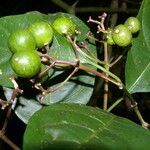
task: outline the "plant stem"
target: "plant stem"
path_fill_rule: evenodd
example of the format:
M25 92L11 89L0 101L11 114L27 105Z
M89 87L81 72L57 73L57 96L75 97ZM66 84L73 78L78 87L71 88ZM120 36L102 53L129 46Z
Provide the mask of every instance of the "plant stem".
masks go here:
M71 13L73 12L78 13L85 13L89 12L94 13L99 12L97 13L102 12L112 13L116 12L121 13L136 14L138 11L138 9L133 9L135 8L124 10L121 9L123 8L112 9L114 8L102 7L91 7L93 6L89 7L74 7L74 11L71 9L73 9L71 5L69 5L65 2L62 0L51 0L51 2L52 2L61 8L63 8L66 12Z
M94 58L96 57L90 56L84 52L82 50L75 42L75 40L73 41L71 37L67 35L67 38L68 40L71 44L74 49L76 57L77 55L78 57L77 58L79 59L79 53L83 54L82 55L96 63L104 64L104 62L103 62L96 58L96 59ZM91 53L89 54L91 55ZM86 48L86 50L87 50L87 49ZM88 51L89 51L89 50L88 49Z
M104 62L100 61L101 60L95 59L95 58L90 56L84 52L80 49L80 51L79 52L84 56L88 58L94 62L96 63L103 64L104 66Z
M123 99L123 97L119 99L114 102L107 110L107 112L113 111L111 110L114 109Z
M0 129L0 139L1 139L6 143L12 148L15 150L21 150L18 146L13 143L8 137L4 135L4 134Z
M127 11L123 10L121 9L123 8L111 9L113 8L103 7L76 7L75 10L76 13L83 13L92 12L90 13L94 12L92 13L99 12L97 13L101 12L112 13L117 13L115 12L121 13L134 14L138 12L138 9L132 9L134 8L130 9L125 10Z
M115 59L112 63L111 61L110 67L114 66L115 64L119 62L127 51L129 49L125 49L121 55L116 58L118 59Z
M118 82L111 78L106 76L105 74L99 72L84 65L80 64L79 66L79 70L80 69L93 74L99 77L109 81L114 84L120 87L121 85L122 87L122 83Z
M141 123L142 127L145 127L143 128L148 129L150 126L147 122L145 122L138 108L137 102L134 100L132 96L128 91L124 85L123 84L123 89L125 93L125 94L127 97L127 99L128 97L131 103L131 106L136 114L138 118Z
M74 69L68 77L62 82L57 86L54 87L49 90L46 90L45 93L42 94L47 94L53 92L57 90L65 84L73 75L77 72L79 68L77 67L74 68Z
M2 129L3 130L1 131L5 133L8 123L12 110L11 106L12 108L12 105L9 105L5 119Z
M97 64L97 62L95 62L94 58L92 58L81 50L79 46L77 45L75 41L72 40L70 36L67 36L67 38L71 44L74 49L75 52L77 53L77 52L81 53L87 57L88 58L94 60L92 61L90 60L89 62L87 59L87 63L94 66L99 69L105 73L106 73L113 78L118 82L121 84L118 86L122 88L122 83L120 79L115 75L103 67ZM103 79L106 79L106 75L105 78Z
M108 80L105 80L104 85L104 95L103 106L103 110L107 110L108 104L108 95L109 89ZM104 42L104 60L106 64L105 67L106 70L109 71L109 66L107 65L109 62L108 55L107 42ZM106 74L107 78L109 76L107 72Z
M66 11L69 12L71 6L67 4L68 3L61 1L63 0L51 0L52 2L62 8Z
M0 108L3 110L10 105L11 105L11 102L5 101L1 99L0 100Z
M109 71L107 70L103 67L90 61L88 63L94 66L99 69L105 73L106 73L118 82L120 83L120 86L122 86L122 82L121 81L118 77Z
M12 110L12 106L15 99L18 94L22 93L22 90L19 89L18 85L15 81L14 78L11 78L11 80L13 83L15 88L11 96L10 102L10 106L9 104L8 108L5 119L2 129L2 132L6 132L5 131L7 127L8 123Z

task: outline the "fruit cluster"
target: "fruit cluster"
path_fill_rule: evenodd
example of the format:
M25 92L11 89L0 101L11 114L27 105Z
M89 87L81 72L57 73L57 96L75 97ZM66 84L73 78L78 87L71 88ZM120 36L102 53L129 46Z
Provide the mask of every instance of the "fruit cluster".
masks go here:
M113 45L115 44L121 47L124 47L129 45L130 43L131 45L132 39L132 34L133 34L139 31L141 27L140 21L135 17L129 17L124 23L124 24L117 25L117 26L113 28L115 29L108 29L107 38L107 42L109 45Z
M15 73L20 77L26 78L30 78L34 76L38 73L39 73L42 67L42 65L40 57L38 54L37 49L39 50L40 49L51 43L53 39L53 33L54 35L53 29L55 29L58 33L63 34L69 34L71 35L75 33L76 26L69 18L65 17L59 17L61 18L56 18L52 24L51 26L48 22L42 21L38 21L31 24L25 29L20 29L14 32L9 36L8 41L8 45L10 49L10 50L13 54L10 61L11 66Z

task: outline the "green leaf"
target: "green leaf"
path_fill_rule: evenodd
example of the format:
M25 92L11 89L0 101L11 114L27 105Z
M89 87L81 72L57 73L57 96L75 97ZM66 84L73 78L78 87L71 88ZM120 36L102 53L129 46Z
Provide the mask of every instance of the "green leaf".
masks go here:
M93 88L95 77L84 72L80 72L75 76L62 87L60 89L53 93L51 93L44 97L43 102L45 104L52 104L57 102L72 103L76 103L87 104L90 98L93 91ZM66 37L61 35L55 31L54 32L54 37L52 45L50 46L49 53L52 57L58 60L63 60L72 62L76 60L75 53L73 48L66 38ZM86 38L86 34L89 30L88 26L81 20L75 16L70 14L64 13L57 13L50 15L49 21L52 22L57 18L61 16L65 16L70 18L77 26L77 28L81 33L82 34L77 37L78 42L83 42L85 43ZM65 74L61 71L55 71L57 72L53 72L53 76L51 76L51 80L49 82L48 81L46 86L51 88L54 86L56 86L68 76L70 74L66 73ZM96 56L96 48L94 44L89 43L89 49L92 54ZM84 63L86 66L89 61L89 59L85 58L80 52L80 63ZM89 66L90 68L94 68L95 67ZM85 48L81 50L85 51ZM58 84L54 84L54 83L58 83Z
M60 102L65 103L74 103L87 104L90 99L91 95L93 91L93 88L95 77L82 71L80 71L74 76L66 83L59 89L54 92L50 93L43 98L43 103L49 105L51 104ZM62 71L58 71L54 74L54 78L53 75L48 83L48 81L46 82L47 86L50 86L50 88L54 88L53 87L58 85L71 73L72 69L65 72L65 73ZM57 77L56 75L57 73Z
M0 77L0 83L3 87L8 87L8 91L11 93L13 87L12 83L10 82L9 77L14 74L9 63L9 59L11 58L11 53L8 47L7 43L7 39L10 34L16 30L20 28L25 28L31 23L38 20L44 20L50 23L57 17L61 15L65 15L71 18L75 22L82 33L78 38L78 42L85 42L86 34L90 29L78 18L72 15L63 13L57 13L49 16L42 14L38 12L30 12L30 13L0 18L0 24L2 34L0 35L1 39L5 36L3 44L1 44L2 49L0 52L0 69L3 73ZM95 79L92 75L82 71L80 71L75 75L62 87L56 91L45 96L43 99L42 103L48 105L55 103L61 102L66 103L74 103L87 104L89 101L93 91L93 87ZM39 92L34 95L29 97L26 92L17 99L17 105L15 108L15 112L20 119L27 124L29 118L39 109L41 108L41 104L37 101ZM75 61L75 56L74 51L71 45L64 36L62 36L54 31L54 39L51 45L50 44L49 54L56 59L70 61ZM48 73L49 77L45 82L44 85L45 88L49 89L56 86L66 78L73 69L65 70L61 70L53 68L55 69L50 69ZM89 44L90 51L96 55L96 48L94 44ZM81 63L86 63L86 59L80 55ZM23 79L19 82L22 85L26 84ZM6 88L5 89L5 93L8 93ZM33 89L29 89L32 91L31 93L33 93ZM2 30L3 26L4 30ZM8 100L11 98L7 98Z
M130 93L141 92L150 92L150 41L150 21L149 17L150 11L150 1L148 0L144 0L139 12L138 17L141 22L142 26L142 28L139 34L133 41L132 47L131 48L128 54L126 65L126 86Z
M12 55L8 47L8 43L7 41L10 34L17 30L22 28L26 28L29 24L35 21L42 20L46 20L46 15L41 14L37 12L31 12L33 13L28 13L21 15L8 16L0 18L0 69L2 72L2 74L0 78L0 85L6 87L14 87L9 79L10 76L15 74L11 68L9 61Z
M100 109L83 105L71 104L55 104L44 108L34 114L29 121L24 135L23 150L30 150L34 149L38 150L43 149L58 149L71 150L82 149L94 150L105 149L109 150L124 149L122 150L129 149L136 150L147 149L150 145L150 132L144 129L140 126L136 124L131 121L124 118L118 117L110 113L106 113Z

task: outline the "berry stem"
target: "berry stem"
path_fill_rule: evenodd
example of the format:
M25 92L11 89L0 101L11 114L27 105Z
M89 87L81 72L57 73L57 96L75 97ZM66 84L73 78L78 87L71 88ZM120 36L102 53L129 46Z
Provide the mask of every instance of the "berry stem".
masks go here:
M120 87L122 87L122 83L121 82L117 82L117 81L109 77L108 77L104 74L99 72L84 65L80 64L79 66L79 70L80 69L93 74L99 77L109 81L114 84Z
M99 69L105 73L106 73L111 77L116 80L117 84L115 85L118 85L120 89L121 87L122 89L122 83L119 77L118 77L103 67L90 61L88 63L94 66ZM110 82L109 78L106 78L105 76L106 81L108 79Z
M97 64L97 62L95 62L95 59L90 57L90 56L83 52L77 44L72 40L70 36L67 36L67 38L73 47L75 51L77 51L82 54L86 57L92 60L88 61L87 59L87 63L93 66L94 66L99 69L105 73L106 73L110 76L117 81L117 84L115 84L120 86L121 89L122 87L122 83L120 79L115 75L103 67ZM103 78L106 79L106 78L107 77Z
M4 134L0 129L0 139L1 139L6 143L12 148L15 150L21 150L18 146L13 143L8 137L4 135Z
M114 109L121 101L122 103L123 97L122 97L120 98L113 103L107 110L107 112L113 111L111 110Z
M11 80L13 84L15 89L14 90L9 101L10 102L10 106L9 104L8 108L5 119L2 129L2 132L4 132L4 134L7 127L9 119L11 114L12 108L13 103L17 95L23 92L23 91L19 89L17 82L16 82L14 77L10 77L10 81Z
M11 105L11 102L5 101L1 99L0 100L0 106L2 110L3 110L10 105Z
M126 52L129 50L127 49L126 48L120 56L117 57L119 58L116 58L112 63L111 61L110 67L112 67L113 66L121 60Z
M57 86L54 87L49 90L46 91L46 94L51 93L57 90L63 86L73 75L77 72L79 68L77 67L74 68L74 69L66 79Z
M130 100L131 104L131 108L133 108L133 109L136 114L138 118L141 123L142 127L144 127L146 129L150 128L150 124L149 124L146 122L144 120L138 108L138 104L137 103L132 96L128 91L124 85L123 86L123 90L125 93L125 97L126 95L129 100Z
M105 110L107 110L108 104L108 97L109 89L108 80L105 80L104 85L104 93L103 108ZM107 42L104 42L104 60L106 64L105 67L106 70L109 71L109 65L106 65L110 63L109 62L108 53ZM106 76L109 77L108 73L106 73Z

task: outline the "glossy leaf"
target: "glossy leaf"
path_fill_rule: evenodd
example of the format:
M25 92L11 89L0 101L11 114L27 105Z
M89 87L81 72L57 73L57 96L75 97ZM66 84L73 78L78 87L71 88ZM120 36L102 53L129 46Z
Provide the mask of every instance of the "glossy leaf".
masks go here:
M87 72L80 71L59 89L51 93L50 93L43 98L43 103L49 105L55 103L61 102L66 103L74 103L87 104L91 96L93 89L94 81L95 77L92 75L85 73ZM51 87L49 89L59 85L60 83L61 82L71 73L72 69L65 72L65 73L62 71L57 71L54 75L54 77L51 77L50 81L49 82L47 81L46 85ZM56 77L56 74L60 74L58 75Z
M150 21L149 17L150 11L150 1L148 0L144 0L139 12L138 17L141 22L142 26L142 28L137 37L135 38L134 38L132 46L128 54L126 66L126 85L130 93L141 92L150 92L150 41Z
M77 103L86 104L91 96L93 90L94 80L94 76L91 75L87 73L78 71L80 72L75 76L62 87L60 89L53 93L48 94L43 100L44 105L45 104L52 104L57 102L72 103ZM61 35L55 31L54 32L54 37L52 45L50 46L49 53L52 57L58 60L63 60L72 62L76 60L75 53L73 48L66 38L66 37ZM89 30L88 26L81 20L75 16L70 14L64 13L56 13L49 16L50 23L54 21L57 18L61 16L65 16L70 18L77 26L77 31L78 29L81 33L82 34L77 37L78 42L82 42L88 44L84 41L86 40L86 34ZM58 84L66 78L69 74L67 73L66 72L67 76L61 71L55 71L57 72L53 72L53 76L50 78L53 79L49 81L46 86L52 88L52 87L58 85L53 83L58 83ZM90 52L96 56L96 48L94 44L89 43L89 48ZM80 62L85 64L89 62L90 60L86 58L80 53ZM89 66L90 68L94 68L95 67ZM84 49L81 50L85 51Z
M12 54L9 49L7 43L7 39L10 34L14 31L20 28L25 28L31 23L38 20L44 20L50 23L57 17L60 15L66 15L72 19L78 25L78 29L84 34L79 35L78 42L85 42L86 34L89 29L81 20L76 17L72 15L61 13L57 13L49 16L42 14L38 12L31 12L29 13L20 15L10 16L4 17L0 19L0 25L2 34L0 36L6 38L2 39L4 44L1 44L0 59L0 68L3 73L1 77L0 83L3 87L8 87L7 90L5 89L5 94L9 92L6 91L8 90L11 93L12 89L9 88L13 88L13 86L9 79L10 76L15 74L14 73L11 68L9 62L10 57L11 59ZM73 78L62 87L56 91L45 96L42 103L48 105L55 103L61 102L66 103L76 103L87 104L92 94L95 77L83 71L79 71ZM54 38L49 50L49 54L55 59L71 61L75 61L75 54L71 44L67 41L66 37L62 36L56 32L54 32ZM27 95L25 91L25 94L17 99L17 106L15 107L15 111L17 115L20 119L26 123L32 114L41 108L41 104L37 100L39 95L37 94L32 97ZM65 71L60 69L50 69L48 73L49 77L45 82L44 85L47 89L51 88L57 85L67 77L72 70L70 69ZM97 50L93 44L89 44L90 51L95 54ZM80 56L81 63L86 63L86 59L81 55ZM26 84L25 80L20 80L21 84ZM31 89L31 93L34 91Z
M19 29L24 28L25 28L31 23L38 20L45 20L46 18L46 16L41 14L37 12L32 12L34 13L28 13L24 15L7 16L5 17L0 18L0 69L2 72L0 83L1 86L8 87L14 87L9 79L10 76L15 74L11 68L9 61L12 55L8 47L8 38L10 34Z
M71 150L82 149L94 150L105 149L109 150L124 149L122 150L129 149L136 150L147 149L150 145L150 132L144 129L140 126L124 118L118 117L109 113L107 113L99 109L83 105L71 104L55 104L44 108L34 114L29 121L24 135L24 139L23 150L30 150L34 149L38 150L43 149L58 149Z

